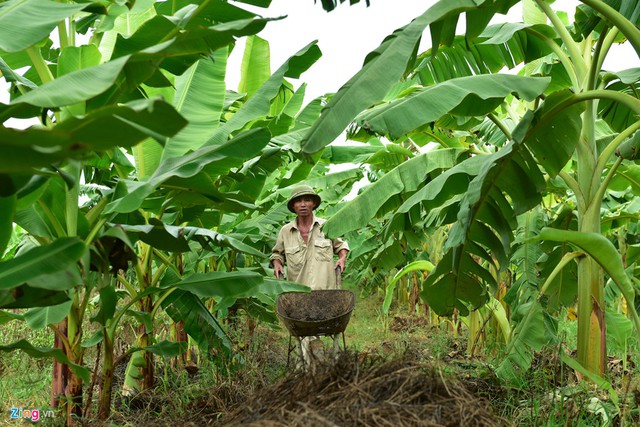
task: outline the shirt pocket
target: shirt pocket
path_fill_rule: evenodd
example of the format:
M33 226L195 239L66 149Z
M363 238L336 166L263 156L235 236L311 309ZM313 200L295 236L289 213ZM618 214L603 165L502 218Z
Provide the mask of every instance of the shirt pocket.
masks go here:
M303 246L293 246L295 247L286 248L285 250L286 262L293 266L299 266L303 263L304 257L304 253Z
M314 241L314 245L315 255L316 260L324 262L328 261L332 261L333 257L333 251L332 244L331 240L325 239L319 239Z

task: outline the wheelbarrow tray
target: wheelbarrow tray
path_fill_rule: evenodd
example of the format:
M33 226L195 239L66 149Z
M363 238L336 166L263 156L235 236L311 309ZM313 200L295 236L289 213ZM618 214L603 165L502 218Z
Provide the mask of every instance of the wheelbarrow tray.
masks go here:
M355 302L355 297L352 291L337 289L330 290L315 290L308 293L288 293L280 295L277 302L277 313L291 335L297 337L334 335L344 332L349 321Z

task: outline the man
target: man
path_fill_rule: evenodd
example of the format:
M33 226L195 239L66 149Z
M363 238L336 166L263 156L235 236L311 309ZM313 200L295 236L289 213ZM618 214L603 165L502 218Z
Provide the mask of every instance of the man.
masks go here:
M343 273L347 254L349 250L348 244L341 238L327 239L322 230L322 224L326 221L316 217L313 212L321 202L320 196L309 186L300 186L293 189L287 204L289 210L296 214L296 218L281 229L270 258L276 277L284 277L284 263L287 265L287 279L293 281L307 285L313 290L328 289L333 289L337 287L335 270L339 267ZM338 259L334 265L333 258L334 253L338 255Z
M296 214L296 218L284 226L280 231L270 259L276 277L284 278L284 263L287 265L287 279L309 286L312 290L333 289L337 288L336 275L336 268L344 272L346 259L349 249L348 244L341 238L327 239L322 230L322 224L326 221L316 217L313 212L321 202L320 196L309 186L300 186L293 189L287 204L289 210ZM300 342L300 355L306 366L311 364L312 360L318 360L322 358L323 349L322 342L319 337L304 337ZM334 335L333 340L334 352L338 350L339 342L338 335ZM338 254L338 260L334 263L334 254Z

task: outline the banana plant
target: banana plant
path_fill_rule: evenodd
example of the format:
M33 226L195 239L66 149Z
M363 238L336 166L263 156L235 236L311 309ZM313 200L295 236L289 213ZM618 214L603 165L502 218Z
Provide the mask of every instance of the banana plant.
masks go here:
M64 4L39 0L3 2L0 6L0 65L3 77L12 85L11 104L1 106L3 124L10 118L39 118L41 125L22 130L0 127L0 141L6 154L0 167L3 185L0 241L3 253L14 221L19 222L43 244L55 244L58 239L79 236L87 249L107 222L115 217L115 213L105 210L106 199L90 209L79 209L79 186L81 175L93 185L101 185L119 192L117 181L127 177L133 170L122 152L150 138L162 145L188 123L164 98L146 97L145 88L170 88L172 75L181 75L202 58L230 45L239 37L254 34L263 28L268 20L224 2L183 3L178 10L151 2L125 5L110 3L92 6L78 3ZM82 362L81 324L94 284L87 283L90 269L87 250L78 264L73 289L47 289L46 293L33 291L33 284L20 283L7 291L7 306L26 304L53 305L70 298L72 302L61 337L67 359L72 366ZM80 408L82 381L73 371L69 386L59 385L67 392L67 423L72 423ZM93 34L87 45L76 45L78 32ZM56 28L60 48L53 48L50 36ZM30 68L24 75L15 71L24 67ZM259 4L268 7L268 0Z
M635 307L633 286L622 268L620 253L606 249L606 256L590 242L608 242L601 238L600 209L605 190L622 165L635 158L634 135L638 129L637 70L609 71L601 67L614 42L627 41L640 53L640 32L637 27L637 2L614 3L595 0L584 0L577 10L575 24L564 23L545 0L524 1L536 21L487 25L495 13L504 13L520 1L471 1L440 1L401 30L388 37L379 48L368 56L362 69L339 90L302 141L303 151L311 156L353 121L362 129L395 140L426 139L442 147L444 142L433 129L466 133L469 139L477 139L470 147L469 157L419 187L406 189L380 186L379 198L402 193L407 200L396 211L395 219L436 210L429 220L453 223L445 248L445 254L424 283L422 295L433 309L445 315L457 310L464 314L489 302L490 289L498 287L494 272L508 267L518 217L539 205L551 187L546 184L560 180L566 188L565 196L575 200L576 232L547 229L538 234L547 241L571 246L582 255L572 258L578 263L578 360L585 368L601 376L605 367L604 272L618 285L629 306ZM335 215L326 225L327 234L336 235L364 226L374 213L351 218L346 212ZM419 58L412 55L415 44L428 25L434 47ZM383 101L386 94L400 80L418 82L391 101ZM455 24L463 12L466 16L466 36L455 36ZM600 146L595 129L608 128L612 137ZM503 74L498 70L524 63L521 75ZM350 206L368 212L364 191ZM533 299L528 307L540 307Z

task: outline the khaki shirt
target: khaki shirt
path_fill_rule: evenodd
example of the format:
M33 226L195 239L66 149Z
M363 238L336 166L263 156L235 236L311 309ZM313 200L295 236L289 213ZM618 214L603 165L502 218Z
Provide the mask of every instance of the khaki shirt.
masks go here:
M282 264L287 266L287 280L307 285L313 290L324 289L333 289L337 288L333 256L343 249L349 250L348 244L341 238L327 239L321 229L324 220L314 216L314 222L309 237L309 243L305 244L295 219L280 230L276 243L272 250L271 261L278 259Z

